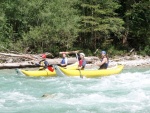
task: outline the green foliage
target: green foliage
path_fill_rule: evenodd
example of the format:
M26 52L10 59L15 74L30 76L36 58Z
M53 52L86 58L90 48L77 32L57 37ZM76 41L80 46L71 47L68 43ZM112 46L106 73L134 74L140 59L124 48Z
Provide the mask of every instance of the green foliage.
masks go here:
M128 51L129 48L134 48L141 54L145 54L150 55L150 6L149 8L150 0L129 0L125 1L119 0L1 0L0 3L0 51L8 49L17 51L22 52L28 47L34 53L51 52L57 55L58 51L73 50L78 49L83 50L88 55L92 55L97 48L101 49L106 50L112 55L117 54L121 55ZM122 40L125 36L127 42L125 47Z
M124 50L119 50L116 48L114 47L116 46L111 46L107 51L108 55L111 57L115 56L116 55L126 55L124 54L128 51Z
M112 33L115 37L116 36L119 38L121 36L121 32L124 30L123 23L124 25L124 21L120 18L118 17L116 12L114 11L120 7L120 5L116 2L112 0L102 0L86 1L82 0L81 9L82 10L81 15L82 19L81 23L82 27L80 32L84 35L82 36L87 38L85 39L88 40L88 41L87 45L89 46L90 44L91 49L95 49L100 46L102 45L97 43L103 43L104 40L111 37ZM85 35L88 34L88 37Z
M27 47L37 52L52 51L54 51L55 47L52 47L57 45L57 46L61 47L60 50L62 49L65 50L72 47L73 43L78 35L78 29L79 23L78 25L79 18L80 20L79 15L77 15L78 10L72 7L76 6L73 4L76 4L77 0L68 1L64 0L47 1L43 0L27 0L29 1L24 0L20 1L20 0L13 1L8 0L1 2L5 5L3 7L3 11L7 20L7 21L4 26L9 25L4 29L3 27L3 31L8 31L8 36L7 33L2 33L5 34L0 36L5 39L7 39L6 38L11 41L14 42L14 46L16 43L23 43L17 45L20 49L22 48L23 50L22 46L20 47L19 45L23 45L24 48ZM10 37L9 39L7 38Z
M149 8L150 1L148 0L131 0L125 1L119 0L122 6L118 11L122 17L124 19L125 23L126 32L124 33L127 40L127 46L131 48L135 48L136 51L140 51L141 54L144 50L145 52L145 47L150 45L150 13L150 6Z
M150 57L150 45L146 45L148 46L145 46L144 50L147 56L148 54Z
M150 57L150 45L146 45L148 46L145 46L144 50L140 51L140 54L146 56L144 55L149 55Z

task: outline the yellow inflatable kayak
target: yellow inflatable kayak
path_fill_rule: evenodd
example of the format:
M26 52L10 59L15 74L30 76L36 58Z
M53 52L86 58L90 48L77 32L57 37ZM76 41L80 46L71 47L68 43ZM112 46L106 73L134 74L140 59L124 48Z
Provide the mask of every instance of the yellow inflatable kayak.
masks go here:
M43 70L35 70L31 71L29 70L25 70L19 69L19 71L23 74L27 76L34 77L46 76L44 77L48 76L52 77L57 75L56 74L55 71L52 72L47 69Z
M80 75L84 76L88 78L92 78L97 77L107 76L120 73L123 69L124 66L122 65L118 65L114 67L106 69L96 70L84 70L78 71L80 70L75 70L65 69L56 65L54 65L54 67L55 71L58 76L66 76L64 75L69 76L80 76Z
M41 77L39 76L48 77L52 77L56 76L56 74L55 69L53 72L47 69L43 70L34 70L30 71L32 70L26 70L19 69L15 70L18 71L16 72L27 76L34 77ZM76 69L78 64L77 62L71 65L69 65L66 67L64 68L71 69Z

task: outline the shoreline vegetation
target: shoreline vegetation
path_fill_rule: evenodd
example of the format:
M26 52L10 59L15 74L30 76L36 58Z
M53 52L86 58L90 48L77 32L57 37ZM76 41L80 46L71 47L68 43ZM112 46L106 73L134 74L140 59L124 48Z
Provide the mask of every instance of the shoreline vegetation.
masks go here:
M0 53L0 69L5 69L22 68L33 68L38 67L34 64L37 63L41 60L41 54L23 54L5 53ZM146 66L150 66L150 58L149 56L133 55L126 55L124 56L114 56L113 58L109 58L109 67L116 66L114 65L120 64L124 65L126 67ZM87 62L86 68L92 68L97 67L93 63L99 61L99 58L96 56L87 56L85 58ZM61 60L61 58L59 57L50 58L53 56L51 53L46 53L48 57L47 60L49 63L50 64L59 64ZM75 56L68 56L68 64L72 64L76 62L77 62L77 60Z
M20 53L28 53L35 54L37 53L52 52L56 57L58 52L63 51L71 50L75 50L82 49L86 55L91 56L93 55L93 53L97 48L102 50L103 49L112 55L123 55L131 50L137 51L137 54L143 55L150 55L150 10L149 3L150 5L150 0L93 0L95 1L89 0L49 0L45 2L45 0L1 0L0 3L0 52L16 51Z

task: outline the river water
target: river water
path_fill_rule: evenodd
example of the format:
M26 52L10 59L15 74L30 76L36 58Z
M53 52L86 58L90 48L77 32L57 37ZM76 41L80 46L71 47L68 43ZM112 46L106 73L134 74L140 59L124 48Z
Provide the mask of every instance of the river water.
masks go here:
M17 75L15 69L10 69L0 70L0 113L149 113L150 111L150 71L149 67L145 68L132 68L124 69L122 73L117 75L107 76L109 77L95 78L84 78L82 79L78 77L60 78L62 77L47 78L39 77L41 78L28 77L20 75ZM49 97L43 97L41 96L48 93Z

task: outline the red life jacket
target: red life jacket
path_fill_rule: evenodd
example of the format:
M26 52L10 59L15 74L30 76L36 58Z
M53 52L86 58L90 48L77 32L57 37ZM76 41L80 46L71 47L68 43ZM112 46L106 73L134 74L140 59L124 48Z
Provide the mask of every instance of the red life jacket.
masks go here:
M81 67L83 62L83 60L80 60L79 63L80 68Z

